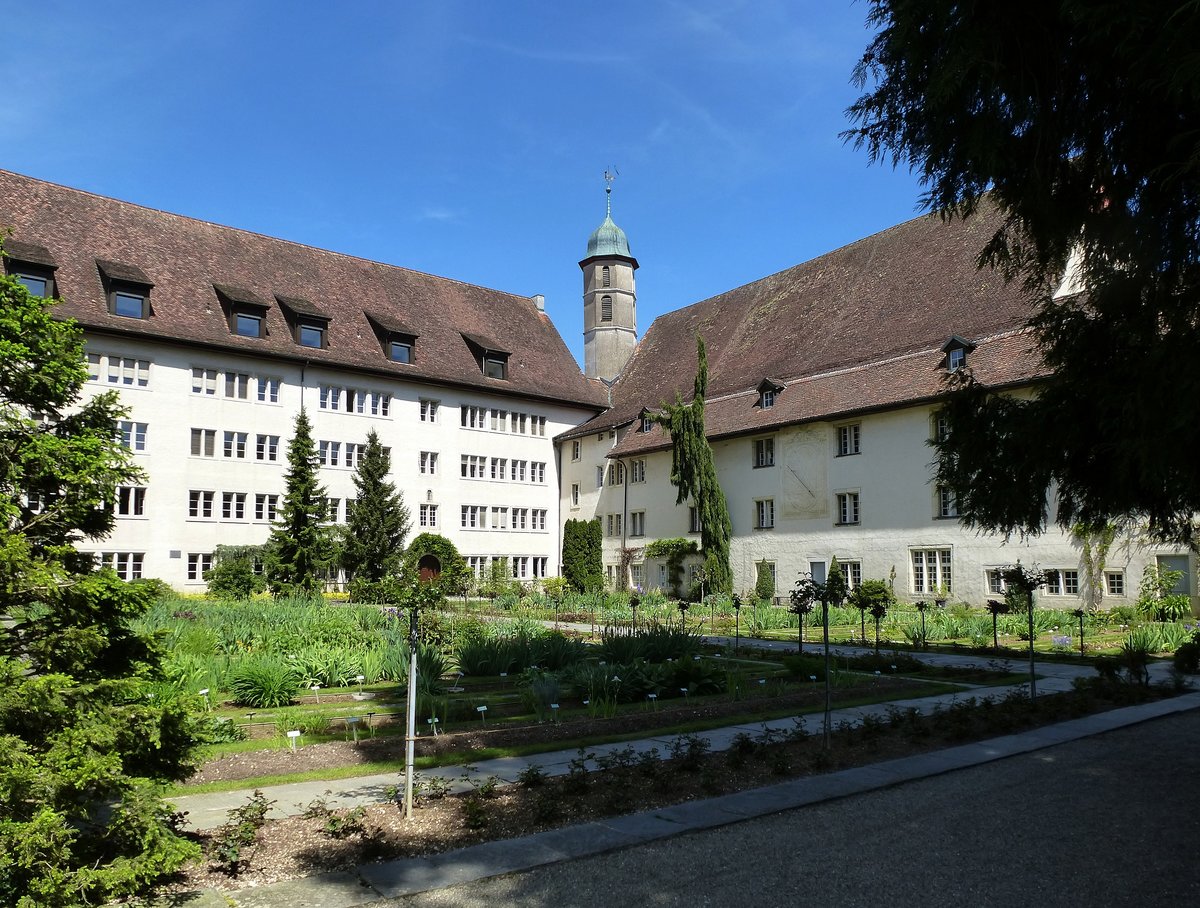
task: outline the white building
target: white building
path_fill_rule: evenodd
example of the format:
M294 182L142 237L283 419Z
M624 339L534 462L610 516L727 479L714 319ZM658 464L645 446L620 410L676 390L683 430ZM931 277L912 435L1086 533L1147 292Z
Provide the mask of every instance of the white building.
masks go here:
M38 293L62 296L61 311L84 326L91 372L89 394L115 388L130 411L122 435L147 476L144 486L120 490L115 533L91 548L126 577L155 576L183 589L199 589L216 545L263 543L282 495L286 446L301 405L311 417L326 488L339 523L354 493L350 476L370 427L392 451L392 475L412 512L415 533L428 529L449 536L479 574L494 557L508 559L521 580L559 573L562 522L571 518L602 519L606 571L615 585L666 586L665 565L645 557L644 547L657 538L700 538L695 517L671 487L669 437L641 417L693 387L696 336L705 337L710 370L706 425L732 518L735 589L752 589L757 563L766 561L784 595L802 570L821 575L835 555L852 579L890 579L901 597L982 600L998 592L997 568L1017 560L1056 572L1043 601L1074 608L1088 592L1088 571L1079 542L1053 528L1032 541L1008 541L960 527L953 498L932 485L930 438L938 432L937 401L948 369L969 368L990 387L1023 394L1045 373L1023 329L1029 300L974 263L995 224L987 212L965 223L921 217L803 264L660 317L637 341L635 257L608 211L582 259L586 373L582 375L536 297L526 298L165 213L0 171L0 227L9 231L3 264ZM1183 588L1194 595L1195 559L1181 550L1119 539L1095 580L1109 605L1135 596L1143 567L1154 562L1184 572Z
M505 557L522 580L558 573L560 494L553 437L597 413L606 399L600 384L586 381L536 298L525 298L223 227L0 172L0 224L12 231L5 245L5 267L39 292L63 297L60 313L76 318L86 331L91 394L116 389L130 412L121 432L147 479L142 486L120 490L113 535L81 549L96 551L124 577L159 577L180 589L203 589L202 575L217 544L262 544L284 491L286 447L301 405L310 416L332 514L341 523L354 493L353 470L371 427L391 450L392 476L412 513L413 535L426 529L448 536L479 572L490 558Z
M891 580L898 596L911 600L945 597L979 604L1002 591L998 569L1017 561L1053 572L1041 600L1048 605L1078 608L1089 592L1089 573L1081 542L1053 526L1034 540L1007 540L961 527L953 495L934 486L930 441L940 430L937 399L949 371L966 367L992 389L1023 394L1046 373L1023 326L1030 308L1019 288L975 267L976 256L997 226L996 215L984 212L966 223L920 217L791 269L657 318L626 362L611 363L588 375L615 376L611 408L561 436L563 518L601 519L606 574L615 585L668 586L666 563L644 555L647 544L665 538L701 539L694 508L675 502L669 434L643 417L681 394L689 399L696 370L696 335L706 340L709 373L705 424L734 527L731 551L735 590L753 590L758 561L774 572L778 594L785 596L803 571L822 579L835 556L853 584L864 578ZM1118 538L1103 565L1091 562L1096 585L1108 605L1135 599L1144 566L1154 563L1185 573L1179 588L1195 596L1195 558L1181 549ZM593 313L589 294L601 269L635 266L626 236L608 220L589 243L585 269L585 313ZM624 329L637 331L631 306Z

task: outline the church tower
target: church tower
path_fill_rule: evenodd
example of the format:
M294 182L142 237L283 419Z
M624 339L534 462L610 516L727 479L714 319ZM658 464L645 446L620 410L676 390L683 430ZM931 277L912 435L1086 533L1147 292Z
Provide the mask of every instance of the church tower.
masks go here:
M612 175L606 172L606 216L603 222L589 237L586 256L580 263L584 279L584 373L589 378L598 378L611 383L622 370L632 354L637 343L636 326L636 293L634 272L638 267L637 260L631 256L626 235L611 219L611 189Z

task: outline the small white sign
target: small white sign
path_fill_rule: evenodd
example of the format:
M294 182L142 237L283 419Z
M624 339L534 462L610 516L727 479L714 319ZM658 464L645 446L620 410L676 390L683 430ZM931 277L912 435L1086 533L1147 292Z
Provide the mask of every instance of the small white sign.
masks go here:
M487 711L488 707L486 705L482 705L477 707L476 706L477 711L482 713Z
M207 688L199 690L199 694L203 696L207 696L210 691L211 690Z
M287 736L290 738L299 738L301 735L301 730L292 730L287 732Z
M657 698L657 694L653 693L651 693L647 695L647 699L652 700L656 700Z
M500 672L498 677L505 678L508 676L508 672Z
M557 703L553 703L549 705L552 710L558 710L559 708L559 704Z
M349 716L345 718L345 724L352 725L356 724L360 722L360 717L354 716Z

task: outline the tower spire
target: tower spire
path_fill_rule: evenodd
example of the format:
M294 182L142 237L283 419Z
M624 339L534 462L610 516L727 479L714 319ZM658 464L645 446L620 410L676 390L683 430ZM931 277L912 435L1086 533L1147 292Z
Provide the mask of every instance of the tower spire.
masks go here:
M612 183L619 174L614 165L611 171L606 169L604 173L604 179L606 183L606 218L611 218L611 197Z

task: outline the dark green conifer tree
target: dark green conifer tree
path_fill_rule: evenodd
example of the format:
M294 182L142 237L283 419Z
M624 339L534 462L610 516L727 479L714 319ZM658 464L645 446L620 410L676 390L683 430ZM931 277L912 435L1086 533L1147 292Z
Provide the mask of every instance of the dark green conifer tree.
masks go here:
M325 491L318 481L316 451L307 414L302 408L295 421L295 431L288 447L288 469L285 475L286 493L267 545L266 570L269 588L277 596L315 597L321 592L323 576L332 563L333 549L330 531L325 524L328 508Z
M373 428L368 435L364 456L353 477L358 498L348 517L342 545L342 565L351 579L351 593L356 600L371 598L372 587L380 581L399 572L403 562L405 538L411 527L409 511L394 484L387 479L390 466L390 459Z

